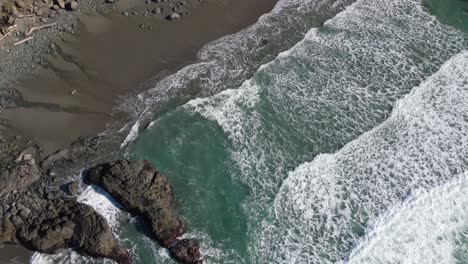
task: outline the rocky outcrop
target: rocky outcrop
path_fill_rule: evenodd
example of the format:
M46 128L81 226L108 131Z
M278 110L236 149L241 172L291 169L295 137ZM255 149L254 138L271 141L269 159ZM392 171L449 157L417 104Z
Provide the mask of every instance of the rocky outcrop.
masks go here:
M131 213L141 217L150 230L152 235L165 247L169 249L173 256L178 260L184 263L201 263L198 243L192 239L186 239L180 240L176 238L186 232L186 225L175 213L172 207L173 197L173 192L166 178L156 170L154 166L147 161L136 161L122 160L114 162L98 165L88 170L86 174L86 180L90 183L100 186L109 193Z
M23 200L24 204L15 204L9 207L1 220L0 218L0 241L10 243L18 243L29 249L45 253L54 253L57 249L71 248L81 253L95 257L103 257L113 259L119 263L124 264L131 263L130 257L126 249L120 246L114 237L108 225L103 217L94 211L94 209L87 205L79 203L73 200L55 199L34 199Z
M130 259L127 251L118 244L104 218L87 205L70 200L53 199L53 200L44 202L40 205L34 208L36 209L28 214L35 214L31 217L20 217L22 222L17 225L17 238L20 243L26 247L36 251L47 253L52 253L61 248L72 248L84 254L96 257L104 257L113 259L120 263L130 263Z
M20 189L27 187L33 183L38 180L41 174L36 164L35 153L35 149L29 148L24 150L16 157L15 161L10 163L6 166L0 169L0 195Z
M59 187L64 178L55 173L46 173L43 167L37 166L36 160L40 160L41 152L39 147L32 142L20 139L16 136L2 135L0 130L0 243L20 244L32 250L47 253L54 253L57 249L71 248L83 254L95 257L111 258L122 264L130 263L131 259L126 249L119 245L104 218L89 206L75 201L73 197L66 197ZM69 191L77 189L77 185L73 183L68 186ZM60 163L69 164L56 159L53 163ZM59 170L61 175L69 175L63 170Z

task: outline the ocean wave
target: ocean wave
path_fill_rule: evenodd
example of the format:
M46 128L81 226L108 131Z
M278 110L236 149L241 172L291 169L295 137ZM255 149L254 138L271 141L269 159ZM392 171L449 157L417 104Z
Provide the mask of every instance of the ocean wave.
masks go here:
M378 216L416 192L426 191L452 180L454 176L465 172L468 165L468 151L465 147L468 143L468 51L451 58L442 68L403 99L398 102L390 118L380 125L351 142L335 154L323 154L318 156L311 162L302 164L288 175L274 201L276 223L264 226L258 254L270 256L277 263L334 263L347 260L346 254L365 233L367 226L378 226ZM407 255L402 254L405 264Z
M387 0L361 0L353 4L318 28L310 30L306 37L292 48L279 54L277 58L259 68L253 77L236 89L229 89L207 98L193 100L185 105L185 111L198 113L215 122L221 127L230 141L231 156L241 171L240 175L232 175L249 187L251 195L245 206L249 217L250 249L251 263L281 263L289 261L299 263L321 263L327 259L336 259L336 255L318 257L314 255L328 250L321 248L314 253L309 248L318 248L323 241L302 245L301 221L286 231L277 230L273 223L276 216L271 208L280 186L290 170L322 153L332 153L382 123L389 117L396 102L434 73L449 59L466 48L463 33L439 22L425 10L420 1ZM339 204L338 200L327 199L328 195L333 196L334 179L320 179L319 183L322 189L311 189L312 194L291 189L281 194L286 197L298 197L294 209L306 208L320 202L320 193L325 197L320 212L336 209ZM329 166L333 166L326 154L316 158ZM297 211L297 218L306 219L310 211ZM340 249L332 254L347 249L347 245L335 241ZM314 173L319 174L328 167L318 167ZM281 212L288 216L296 216L293 211ZM328 228L332 229L339 228L332 224ZM301 252L313 253L309 257ZM305 183L295 182L298 187ZM359 229L359 225L350 228Z
M355 0L280 0L272 11L260 17L256 23L235 34L229 35L207 44L199 51L197 63L187 66L176 73L158 81L153 88L141 94L136 98L131 98L118 109L130 112L136 120L146 120L152 117L156 109L160 109L168 102L177 101L181 104L194 98L211 96L224 90L237 88L243 81L251 77L260 66L274 59L278 53L288 49L302 39L310 28L321 25L325 20L333 16ZM143 122L134 123L131 133L124 143L128 143L134 139L134 131L137 131Z
M253 189L259 188L264 191L271 187L269 194L276 194L277 189L289 169L319 153L334 151L385 120L390 113L396 101L437 70L449 58L464 48L463 34L439 23L424 11L419 1L382 1L359 1L325 23L322 29L312 29L305 38L291 49L280 54L276 59L261 67L252 79L244 82L240 88L227 90L211 97L193 100L184 106L189 111L197 112L219 124L232 142L232 155L242 169L241 180Z
M417 191L408 198L404 202L392 207L388 212L380 217L375 221L374 226L368 228L365 236L359 242L357 246L350 254L349 260L345 262L350 264L365 263L385 264L400 263L414 264L423 263L444 264L455 263L465 263L468 255L468 173L464 172L461 176L455 176L447 183L430 190Z

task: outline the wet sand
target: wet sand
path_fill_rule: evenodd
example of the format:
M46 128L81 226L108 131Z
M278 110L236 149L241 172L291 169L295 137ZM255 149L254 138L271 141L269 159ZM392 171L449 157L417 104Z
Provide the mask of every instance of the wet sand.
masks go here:
M72 34L64 34L63 39L55 43L56 53L48 55L48 65L32 76L19 81L16 88L25 100L24 104L14 108L0 109L0 120L4 120L11 131L34 140L42 146L45 155L66 147L80 137L93 136L105 130L107 124L123 118L112 113L119 97L141 92L146 81L158 75L171 73L195 61L198 50L205 44L222 36L236 32L256 22L259 16L270 11L276 2L275 0L208 0L199 6L194 7L193 14L182 16L179 21L171 22L152 16L134 16L130 12L144 10L149 7L143 0L120 0L113 12L106 14L96 14L80 18L81 26L79 32ZM26 263L32 253L20 247L5 245L0 250L0 263ZM124 10L129 10L130 16L121 15Z
M6 119L10 127L35 140L43 147L45 154L51 153L66 146L81 136L92 136L104 130L109 122L119 118L111 114L119 96L141 92L143 83L150 78L163 73L167 74L195 61L197 52L203 45L224 35L236 32L255 22L259 16L270 11L277 1L271 0L211 0L194 7L193 14L182 16L179 21L169 22L154 16L141 16L142 12L152 6L142 1L121 0L116 6L115 11L105 15L86 16L81 19L81 31L75 34L66 34L61 41L57 43L57 52L48 57L49 64L37 74L19 82L17 88L27 103L23 107L5 109L0 112L0 118ZM129 17L122 15L123 10L129 10ZM141 15L131 15L134 10Z
M29 260L33 253L29 251L20 246L6 245L4 245L0 247L0 264L25 264L29 263Z

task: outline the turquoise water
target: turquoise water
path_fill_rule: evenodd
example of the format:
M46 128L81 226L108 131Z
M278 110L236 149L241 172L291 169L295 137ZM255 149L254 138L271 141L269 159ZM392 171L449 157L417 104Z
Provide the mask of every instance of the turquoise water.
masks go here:
M385 236L392 237L382 214L392 208L403 213L387 216L402 230L406 230L403 200L415 193L427 191L464 173L468 165L466 150L456 147L466 145L468 138L468 104L466 36L461 30L468 24L463 9L466 3L458 1L431 1L421 5L420 1L402 0L363 0L349 5L347 9L329 17L323 25L314 29L311 22L307 35L292 48L276 57L267 56L268 61L252 75L244 74L222 81L197 81L196 67L190 69L190 74L180 73L163 83L172 85L170 89L185 89L188 82L191 90L202 91L203 98L189 97L190 101L155 118L151 127L144 130L128 148L128 157L150 159L169 179L174 188L178 208L189 224L189 234L201 240L207 263L334 263L338 262L371 263L419 263L417 257L396 246L427 250L427 263L451 263L437 260L465 259L464 250L428 250L438 244L446 246L464 242L463 221L452 223L455 227L442 234L434 234L427 229L427 237L417 234L407 240L420 238L420 243L407 244L397 239L386 241L363 238L377 233L370 226L381 226ZM140 257L140 263L171 263L170 259L135 229L135 223L126 226L124 235ZM155 94L169 91L154 89L145 100L146 105L161 102ZM465 216L454 210L452 218L464 220ZM466 197L459 195L454 197L461 205ZM429 225L427 218L421 217L420 226ZM278 35L279 44L286 35ZM217 79L231 72L219 73ZM422 211L435 210L423 206ZM308 12L314 8L311 1Z

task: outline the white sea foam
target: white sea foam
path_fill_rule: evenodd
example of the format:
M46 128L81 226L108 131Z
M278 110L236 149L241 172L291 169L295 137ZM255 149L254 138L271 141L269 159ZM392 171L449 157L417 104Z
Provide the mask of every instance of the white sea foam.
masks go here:
M252 56L243 64L230 48L240 46L240 50L250 50L251 44L259 42L262 37L253 37L246 42L236 42L236 35L229 36L207 46L200 54L201 62L187 67L159 83L155 89L144 96L147 105L164 101L161 96L172 97L183 89L185 94L205 96L218 93L214 96L189 102L184 109L194 111L218 123L228 136L232 144L232 156L241 169L240 180L250 187L252 198L246 206L250 219L249 234L251 238L249 249L251 263L320 263L335 262L344 257L369 224L369 219L381 213L405 196L416 186L429 188L442 182L428 176L428 182L406 175L403 184L395 174L405 169L420 176L420 169L439 176L442 165L434 162L431 168L410 166L432 161L430 156L420 156L429 150L439 148L427 140L444 137L461 139L462 135L457 132L457 122L449 123L456 127L439 129L430 126L440 121L437 117L451 115L438 108L421 116L412 116L419 113L415 107L428 108L424 104L407 108L398 104L391 119L406 120L417 129L411 130L408 123L386 127L391 121L367 134L362 135L387 119L396 101L438 70L444 62L464 49L464 37L462 33L442 24L423 10L419 0L360 0L324 24L322 28L311 30L304 39L269 63L261 67L251 80L245 81L259 65L243 68L253 59L265 64L271 56ZM333 153L361 135L351 150L338 164L337 154L319 155L312 164L307 163L300 166L290 174L276 199L272 219L263 217L269 210L281 183L291 169L321 153ZM453 153L464 153L459 149L450 149L447 144L441 143L451 155L440 157L454 169L462 166L451 162L460 158ZM386 168L383 159L393 155L398 162ZM395 149L398 144L415 147L416 152ZM381 169L388 169L388 174L382 181L378 178ZM305 6L295 6L299 13L312 4L304 0ZM359 171L353 167L355 157L362 157L362 162L356 161ZM389 189L387 196L380 193L382 189ZM452 92L458 92L463 99L464 93L454 88ZM450 65L461 64L455 58ZM369 212L359 207L369 205ZM445 82L434 77L433 82ZM232 46L226 42L234 38ZM457 58L466 59L465 53ZM443 100L434 94L435 100ZM449 97L459 103L457 97ZM367 162L375 167L366 167ZM264 23L264 16L258 24ZM348 146L338 153L344 153ZM398 189L401 184L407 188Z
M259 254L268 256L276 262L283 263L334 263L346 258L348 253L359 238L364 235L367 226L379 226L378 215L383 213L414 193L425 192L449 181L458 174L466 171L468 164L468 75L468 52L463 52L452 59L435 74L423 83L397 104L390 118L382 124L349 143L337 153L320 155L311 162L303 164L289 174L275 200L276 223L266 224L258 249ZM385 263L385 257L393 257L391 249L399 253L403 263L411 263L418 257L408 251L397 251L405 246L409 251L412 246L428 251L434 244L425 240L417 241L408 233L407 245L396 245L391 242L404 242L395 239L399 235L375 238L370 242L387 246L388 255L382 255L381 263ZM447 224L434 216L433 221L442 230L436 231L450 237L454 229L448 228L444 230ZM431 255L424 255L436 264L442 258L450 260L446 255L440 255L438 251ZM465 212L456 212L460 207L453 203L455 216L463 217ZM359 255L364 258L374 259L378 262L378 255ZM420 225L424 224L424 216L420 216ZM425 234L432 237L439 237L435 234ZM441 241L440 246L449 246ZM433 205L439 207L433 200ZM415 236L420 231L414 231Z
M426 263L438 264L461 263L465 262L468 251L468 239L467 235L468 225L468 172L448 183L428 191L423 191L413 194L411 198L399 205L391 208L389 212L378 219L374 225L350 255L348 263L352 264L363 263L387 264L400 263L413 264ZM461 258L464 253L465 261Z
M272 11L260 17L256 23L237 33L223 37L206 45L199 51L197 63L187 66L176 73L158 81L153 88L124 103L121 109L125 109L134 114L135 107L129 105L134 104L139 106L146 105L146 109L138 111L136 115L139 120L151 117L154 110L170 100L188 101L190 98L211 96L224 90L237 88L243 81L247 79L262 65L274 59L278 53L287 49L297 43L311 27L320 25L322 21L341 11L354 0L280 0ZM136 124L132 130L131 135L139 128L140 124ZM126 138L126 143L134 139L133 135Z
M294 187L309 189L313 194L306 190L293 189L283 190L281 196L294 200L294 205L283 204L285 211L281 211L277 201L277 218L298 217L297 225L277 227L264 217L288 171L304 161L313 159L317 154L336 151L349 142L383 122L390 114L395 102L438 70L442 64L465 48L463 33L440 23L426 12L419 1L403 0L360 0L324 24L323 28L311 30L303 40L260 69L251 80L247 81L237 90L229 90L206 99L196 99L186 105L188 110L197 112L219 124L232 142L232 156L241 170L241 175L234 175L250 188L252 196L246 207L250 218L251 245L249 250L254 263L282 262L315 263L339 258L342 251L348 249L354 235L348 234L349 238L338 237L346 242L335 241L336 247L330 246L320 232L337 232L345 227L352 231L364 228L358 223L340 227L341 223L323 222L324 226L316 225L316 237L306 241L301 226L306 221L316 221L320 212L326 219L329 211L338 210L340 214L352 215L350 208L341 209L343 196L339 179L331 177L315 177L308 183L297 181L289 184ZM323 166L300 166L295 173L322 175L333 174L328 171L336 165L333 155L321 155L314 162ZM387 189L397 183L389 177ZM377 146L362 146L367 150ZM383 209L390 204L379 204ZM329 234L328 239L332 240L336 237ZM378 192L372 189L368 192ZM314 230L308 230L312 235Z
M241 180L253 189L267 190L267 196L274 194L289 168L321 152L333 151L383 121L389 114L395 101L402 97L421 81L435 71L450 57L463 49L463 34L439 23L424 11L419 1L385 0L369 1L355 3L326 23L322 29L313 29L307 34L306 38L291 49L282 53L273 61L261 67L254 77L239 88L225 91L209 98L192 100L187 107L218 123L229 136L233 146L233 156L242 170Z

